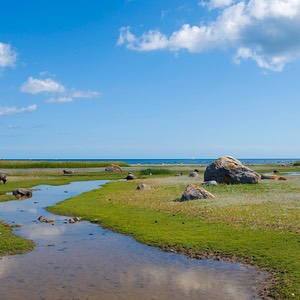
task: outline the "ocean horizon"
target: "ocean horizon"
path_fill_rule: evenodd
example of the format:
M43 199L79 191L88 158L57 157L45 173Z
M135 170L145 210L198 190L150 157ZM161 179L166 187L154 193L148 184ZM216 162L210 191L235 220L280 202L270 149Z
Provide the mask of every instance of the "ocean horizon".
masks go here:
M59 158L55 159L51 158L36 158L28 159L16 158L18 159L12 158L14 159L2 159L0 160L7 161L54 161L52 162L69 161L100 162L113 162L119 161L132 165L140 164L141 165L160 165L164 164L168 165L175 164L202 164L206 165L211 163L218 158L209 158L205 159L197 158L184 159L178 158L173 158L165 159L167 158L159 159L152 158L147 159L143 158L144 159L134 158L135 159L117 158L104 159L96 158ZM240 158L242 159L236 158L244 164L291 164L297 161L300 161L300 158Z

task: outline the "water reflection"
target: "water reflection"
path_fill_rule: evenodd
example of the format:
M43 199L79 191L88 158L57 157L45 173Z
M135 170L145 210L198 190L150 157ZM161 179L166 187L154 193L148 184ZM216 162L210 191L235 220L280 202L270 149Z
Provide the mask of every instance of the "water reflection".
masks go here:
M1 218L8 222L22 223L24 227L16 229L18 233L27 238L33 239L36 244L34 251L24 255L5 257L0 260L0 279L1 299L132 299L240 299L257 299L252 289L265 275L240 265L207 260L199 261L175 254L163 252L153 248L137 243L131 238L111 232L88 222L69 224L64 216L55 216L45 211L43 207L51 205L66 198L98 187L103 181L75 183L61 187L40 186L38 191L34 192L33 197L25 202L16 201L0 203ZM39 215L56 219L54 224L37 222ZM67 188L68 194L64 193Z

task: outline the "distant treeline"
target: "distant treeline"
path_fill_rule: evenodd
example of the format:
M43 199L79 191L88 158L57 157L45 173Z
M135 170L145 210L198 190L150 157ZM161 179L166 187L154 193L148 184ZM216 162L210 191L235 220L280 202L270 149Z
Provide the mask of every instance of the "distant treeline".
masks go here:
M52 161L10 161L0 160L0 169L18 169L41 168L101 168L109 166L112 164L116 164L120 166L121 167L125 167L129 166L129 165L123 162L115 161L96 162L78 161L56 161L58 162Z

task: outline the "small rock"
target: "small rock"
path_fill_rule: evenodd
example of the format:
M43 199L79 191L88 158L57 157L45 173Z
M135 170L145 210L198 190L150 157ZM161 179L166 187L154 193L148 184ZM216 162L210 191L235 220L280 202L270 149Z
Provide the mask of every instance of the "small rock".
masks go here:
M182 195L181 200L182 201L187 201L191 200L202 199L215 198L214 195L207 191L203 188L193 184L189 184L186 188Z
M205 186L215 186L219 184L214 180L209 180L211 181L206 181L202 184Z
M135 177L131 172L129 172L126 178L128 180L132 180L136 179L136 175Z
M45 222L48 223L54 223L55 221L56 220L52 218L48 218L48 220L47 218Z
M136 189L139 190L150 190L151 188L152 187L146 184L141 184L139 185L138 185Z
M75 174L74 173L74 171L68 170L63 170L63 173L67 175Z
M278 176L274 174L262 174L261 177L262 180L277 180L278 178Z
M190 177L196 177L200 175L198 173L194 171L195 172L190 173L189 176Z
M38 219L38 221L42 222L46 222L46 218L44 216L40 216Z

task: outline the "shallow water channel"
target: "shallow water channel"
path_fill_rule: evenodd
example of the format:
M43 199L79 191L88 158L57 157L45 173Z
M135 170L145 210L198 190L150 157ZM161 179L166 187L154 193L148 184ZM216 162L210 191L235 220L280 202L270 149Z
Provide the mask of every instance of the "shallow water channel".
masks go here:
M85 182L76 182L62 186L48 186L44 185L35 187L32 198L0 203L0 219L10 224L22 224L22 227L14 229L16 233L35 242L36 246L32 252L21 255L3 257L0 261L0 300L27 299L138 299L199 299L203 300L220 299L260 299L255 294L255 288L261 280L265 279L265 274L246 267L240 264L208 260L189 259L184 256L165 252L139 243L129 237L106 230L97 225L85 221L72 224L67 222L67 217L50 214L44 208L65 199L99 187L108 181L89 181ZM37 220L40 215L50 218L55 218L55 223L42 223Z

